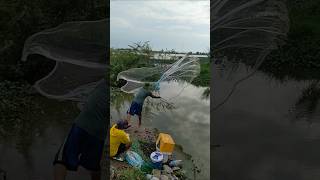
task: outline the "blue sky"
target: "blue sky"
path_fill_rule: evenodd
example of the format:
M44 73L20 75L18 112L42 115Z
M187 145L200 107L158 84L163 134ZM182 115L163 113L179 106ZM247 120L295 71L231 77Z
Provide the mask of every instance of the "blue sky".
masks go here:
M112 0L110 10L111 45L111 47L118 48L126 48L135 42L140 42L150 41L151 47L155 50L167 49L169 50L173 49L180 51L188 52L190 51L194 52L198 51L203 52L208 52L210 45L210 4L209 0L203 1L180 1L176 0L166 1L163 0L159 1L146 1L140 0L134 1Z

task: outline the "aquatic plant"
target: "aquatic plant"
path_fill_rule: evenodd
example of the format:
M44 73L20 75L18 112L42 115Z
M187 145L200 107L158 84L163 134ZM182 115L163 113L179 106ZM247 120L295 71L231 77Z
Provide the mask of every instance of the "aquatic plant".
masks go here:
M203 98L201 99L208 99L210 96L210 87L206 88L203 92L201 97Z
M318 110L317 108L319 104L320 96L320 80L315 80L317 81L313 81L304 89L303 89L301 94L291 110L290 111L291 118L292 118L291 121L294 122L301 119L305 120L311 124L312 124L314 119L318 118L319 115L317 111Z

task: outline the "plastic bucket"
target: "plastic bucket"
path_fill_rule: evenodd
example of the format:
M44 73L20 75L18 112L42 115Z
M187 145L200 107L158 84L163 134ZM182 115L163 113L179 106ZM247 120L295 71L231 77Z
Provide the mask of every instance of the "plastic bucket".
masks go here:
M150 155L150 158L152 162L153 167L156 169L162 169L162 162L164 157L163 154L157 151L154 152L153 151Z

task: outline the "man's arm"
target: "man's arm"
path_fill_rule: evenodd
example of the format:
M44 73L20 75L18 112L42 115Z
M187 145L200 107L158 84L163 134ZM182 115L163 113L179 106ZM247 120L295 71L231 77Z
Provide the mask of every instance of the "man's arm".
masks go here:
M130 139L129 134L125 133L124 132L121 139L121 143L126 144L130 144L131 143Z
M125 133L123 134L124 138L123 136L121 143L125 144L126 146L126 150L127 150L131 147L132 143L130 139L129 134Z

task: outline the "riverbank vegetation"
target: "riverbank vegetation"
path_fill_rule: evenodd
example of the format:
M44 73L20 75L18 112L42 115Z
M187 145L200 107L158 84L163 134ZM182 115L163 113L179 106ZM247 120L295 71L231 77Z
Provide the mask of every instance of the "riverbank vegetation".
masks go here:
M0 21L0 55L1 59L0 66L0 79L14 80L15 81L23 79L28 77L24 73L25 68L31 68L29 67L24 67L20 60L23 47L26 39L33 34L49 28L52 28L57 26L64 22L72 21L91 20L95 20L105 18L107 6L104 1L100 0L86 1L81 0L79 1L68 1L64 0L60 1L40 0L32 1L21 0L17 1L0 1L0 16L2 17ZM38 70L38 68L32 70Z
M316 0L306 0L304 1L288 1L287 5L290 21L290 27L285 44L272 52L266 59L260 68L263 71L277 79L283 80L287 79L306 80L320 79L320 23L320 3Z
M208 61L206 62L204 62L200 64L201 68L199 76L198 76L193 80L192 84L197 86L208 87L210 83L211 76L210 71L210 62Z
M121 87L122 83L122 82L117 81L117 75L122 71L124 71L131 68L148 67L152 67L153 65L151 60L150 62L150 58L152 55L152 51L149 44L146 42L144 43L137 43L133 45L130 45L131 49L132 50L127 50L125 51L111 48L110 51L110 85L113 87Z
M176 59L168 60L155 60L151 58L154 52L151 48L148 42L143 43L137 43L128 46L132 49L110 49L111 54L110 61L110 85L113 87L121 87L124 83L117 81L117 75L121 72L132 68L147 67L154 67L156 62L159 64L167 64L175 62ZM200 75L194 79L192 83L193 85L206 87L209 86L210 78L210 61L209 57L200 58L200 62L201 68ZM161 77L153 77L155 81Z

